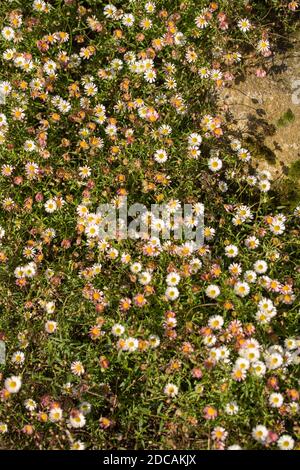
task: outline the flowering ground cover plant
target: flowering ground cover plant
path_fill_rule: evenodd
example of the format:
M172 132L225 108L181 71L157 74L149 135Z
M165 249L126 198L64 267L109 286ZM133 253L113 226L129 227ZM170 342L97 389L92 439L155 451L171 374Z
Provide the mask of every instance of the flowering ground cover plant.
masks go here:
M2 448L33 449L299 449L299 330L299 204L279 203L269 172L257 169L246 142L230 132L229 124L216 105L217 92L235 79L250 59L260 77L266 75L279 41L296 21L300 5L295 1L250 1L238 0L211 2L204 0L115 1L111 4L98 0L13 0L0 3L0 294L1 371L0 376L0 435ZM104 215L98 209L101 203L120 210L125 202L142 204L150 209L142 217L163 236L132 230L131 237L100 237L99 231ZM191 240L162 237L183 220L175 215L184 203L193 208L182 224L194 229L204 215L203 242L200 246ZM169 218L152 214L151 204L164 204Z

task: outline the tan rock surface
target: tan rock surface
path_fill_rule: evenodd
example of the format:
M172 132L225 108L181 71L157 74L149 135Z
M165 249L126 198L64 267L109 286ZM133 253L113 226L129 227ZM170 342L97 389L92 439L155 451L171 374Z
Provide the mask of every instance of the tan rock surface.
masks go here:
M222 89L219 98L221 106L231 115L230 125L233 130L241 130L244 139L250 142L250 148L255 157L254 162L261 168L267 168L272 174L275 179L280 177L287 173L290 165L300 159L300 32L293 39L293 47L284 53L280 53L269 59L271 67L270 73L265 78L260 78L255 75L255 70L250 70L245 80Z

